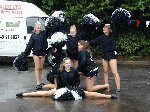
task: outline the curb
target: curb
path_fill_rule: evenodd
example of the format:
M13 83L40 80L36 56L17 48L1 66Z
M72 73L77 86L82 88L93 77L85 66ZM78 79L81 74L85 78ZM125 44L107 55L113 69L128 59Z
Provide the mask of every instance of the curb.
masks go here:
M135 65L146 66L150 66L150 61L117 61L117 64L120 65ZM97 64L98 63L102 63L102 61L100 60L95 60Z

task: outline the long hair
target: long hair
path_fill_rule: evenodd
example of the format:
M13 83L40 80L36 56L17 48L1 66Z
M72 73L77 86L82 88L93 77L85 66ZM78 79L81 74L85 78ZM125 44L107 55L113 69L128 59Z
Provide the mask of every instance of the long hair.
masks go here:
M79 43L83 46L83 50L87 50L90 54L92 57L92 55L91 47L88 41L81 40L77 43Z
M65 57L61 63L59 69L61 71L65 69L65 68L64 64L66 60L72 60L70 58L66 57Z

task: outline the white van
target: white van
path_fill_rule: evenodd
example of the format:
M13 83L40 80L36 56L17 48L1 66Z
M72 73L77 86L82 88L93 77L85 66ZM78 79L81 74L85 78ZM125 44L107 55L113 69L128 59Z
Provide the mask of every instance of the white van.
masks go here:
M22 52L23 51L24 51L28 42L34 27L35 23L35 22L40 21L42 24L42 28L44 31L45 27L45 21L44 19L48 17L43 11L36 6L34 4L20 1L1 1L0 4L0 56L4 56L11 57L16 56Z

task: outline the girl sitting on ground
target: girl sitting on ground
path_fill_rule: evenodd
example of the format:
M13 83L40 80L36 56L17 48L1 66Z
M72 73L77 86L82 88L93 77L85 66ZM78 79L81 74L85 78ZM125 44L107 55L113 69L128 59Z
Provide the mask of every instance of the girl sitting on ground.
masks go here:
M48 91L44 91L30 92L24 92L16 94L17 97L38 97L49 96L53 97L54 100L78 100L86 97L88 98L92 97L97 98L102 98L113 99L117 99L117 96L112 94L113 95L107 95L95 92L90 92L82 90L84 89L79 88L80 78L79 73L78 75L78 70L76 68L72 68L71 65L71 60L69 58L65 58L62 63L60 67L57 79L57 88L52 89Z

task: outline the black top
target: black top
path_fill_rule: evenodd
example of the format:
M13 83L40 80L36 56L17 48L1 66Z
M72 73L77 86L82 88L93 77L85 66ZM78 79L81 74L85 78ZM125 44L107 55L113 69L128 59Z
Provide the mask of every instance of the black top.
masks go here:
M79 52L78 63L78 70L84 74L87 74L88 73L95 68L98 67L96 63L93 61L92 57L88 51L87 50L83 50Z
M71 70L72 71L68 72L65 70L60 71L58 72L57 83L57 89L64 87L70 87L79 86L80 82L80 77L78 73L78 70L75 68L71 68Z
M97 45L101 44L102 46L102 52L105 53L113 51L117 50L116 49L116 43L115 38L113 34L108 35L110 36L103 35L91 41L90 40L90 45L93 46L93 45Z
M26 55L29 55L32 49L33 52L38 51L45 51L47 49L48 45L46 31L42 31L38 34L34 33L33 32L30 38L26 48L25 51Z
M73 37L70 35L69 34L67 35L68 39L67 44L66 42L67 47L67 51L66 49L67 53L67 56L71 59L77 60L78 58L78 43L82 38L83 40L84 35L85 37L85 32L82 32L78 34L74 37Z
M52 55L52 59L51 59L51 67L52 67L52 72L53 70L55 71L54 69L56 69L56 72L58 71L59 68L59 66L65 57L66 57L66 54L65 51L63 49L57 49L57 51L56 52L53 51L53 49L50 50L50 54ZM55 67L57 67L55 68ZM57 68L57 69L56 68Z

